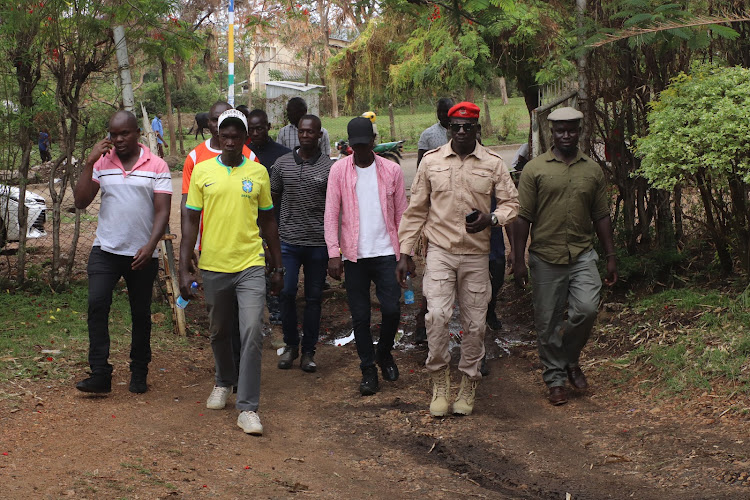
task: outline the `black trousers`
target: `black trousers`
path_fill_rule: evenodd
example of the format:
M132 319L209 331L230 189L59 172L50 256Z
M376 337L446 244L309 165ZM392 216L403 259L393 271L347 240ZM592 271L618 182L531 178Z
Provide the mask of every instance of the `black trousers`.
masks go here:
M361 368L374 366L376 362L387 358L391 353L400 320L400 307L401 289L395 277L396 258L392 255L380 257L358 259L357 262L344 261L348 304L351 312L354 334ZM373 347L373 341L371 333L371 308L370 291L371 283L375 283L376 295L379 301L382 319L377 351Z
M110 340L108 324L113 291L117 282L122 276L126 281L131 311L132 335L130 356L131 360L130 367L131 372L147 374L151 355L150 341L151 331L151 305L153 284L158 272L158 262L156 258L152 259L145 268L138 270L130 269L134 257L113 254L104 251L99 247L93 247L89 258L87 271L89 280L88 315L88 325L90 345L89 350L89 362L92 373L110 375L113 369L108 360L110 349Z

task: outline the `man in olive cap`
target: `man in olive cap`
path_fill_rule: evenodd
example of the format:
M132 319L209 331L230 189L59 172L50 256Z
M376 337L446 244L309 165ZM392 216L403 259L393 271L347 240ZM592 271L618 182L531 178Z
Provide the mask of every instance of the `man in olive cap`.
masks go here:
M402 218L398 233L401 255L396 271L401 286L406 287L407 256L411 254L422 230L429 246L423 283L423 292L428 304L426 323L429 354L425 365L432 378L433 392L429 413L436 417L446 416L450 409L450 325L455 300L458 295L463 333L458 369L462 376L459 392L452 406L452 413L469 416L473 411L477 385L482 376L480 368L484 352L485 323L491 288L488 267L491 227L504 226L515 218L518 210L517 192L508 170L499 154L481 145L477 140L479 107L469 102L462 102L449 109L448 114L452 138L447 144L425 153L412 186L410 204ZM496 210L491 210L492 196L497 200Z
M567 403L566 378L577 389L587 389L588 383L579 365L580 354L588 339L596 318L602 282L597 267L598 255L593 246L594 230L602 246L607 260L605 284L611 286L618 280L606 180L599 165L579 150L578 145L582 112L570 107L554 110L548 117L551 127L553 148L527 163L523 170L518 187L520 207L519 216L514 224L513 269L516 284L524 288L528 276L525 258L526 243L530 232L529 263L533 285L532 295L540 359L544 365L543 378L549 389L549 400L554 406Z

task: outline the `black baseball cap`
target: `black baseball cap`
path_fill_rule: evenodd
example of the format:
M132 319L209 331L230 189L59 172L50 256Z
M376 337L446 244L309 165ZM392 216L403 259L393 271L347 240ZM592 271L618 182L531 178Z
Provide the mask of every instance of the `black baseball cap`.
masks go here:
M349 122L347 128L349 145L369 144L374 137L374 133L372 123L369 119L362 117L356 117Z

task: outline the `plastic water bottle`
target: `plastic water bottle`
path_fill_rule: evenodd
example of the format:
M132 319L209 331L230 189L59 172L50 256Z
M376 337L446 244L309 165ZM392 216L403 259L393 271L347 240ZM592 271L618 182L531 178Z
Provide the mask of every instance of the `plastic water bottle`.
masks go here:
M178 308L184 309L186 308L190 301L185 299L180 295L176 300L176 304ZM198 287L198 283L194 280L191 284L191 290L196 290Z
M407 273L406 281L407 287L406 291L404 293L404 304L413 304L415 300L415 296L414 292L413 285L410 273Z

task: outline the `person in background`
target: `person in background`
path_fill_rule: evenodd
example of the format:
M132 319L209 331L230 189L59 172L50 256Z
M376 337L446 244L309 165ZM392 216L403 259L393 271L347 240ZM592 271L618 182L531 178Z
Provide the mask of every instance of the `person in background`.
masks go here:
M156 134L157 146L158 154L160 158L164 158L164 150L167 146L163 138L164 131L163 126L161 119L163 115L161 112L158 112L152 121L151 125L152 131Z
M540 359L544 367L542 377L549 390L548 400L555 406L567 403L566 378L576 389L586 389L589 385L579 365L580 354L589 337L597 315L602 283L597 266L599 258L593 244L594 231L601 243L607 260L605 284L612 287L618 279L606 181L601 167L578 149L582 113L571 107L563 107L549 114L553 145L550 150L528 162L523 169L518 186L520 210L512 231L514 242L513 273L517 285L523 287L527 284L528 274L525 258L526 245L530 231L529 264L533 285L532 296Z
M413 270L410 256L400 252L397 234L402 215L407 205L403 173L398 164L374 154L374 134L371 123L367 118L358 117L351 120L347 127L349 143L354 152L333 164L328 180L325 214L325 239L328 249L328 273L334 279L341 279L342 271L346 274L345 282L362 376L359 388L361 396L374 395L379 389L376 364L380 366L383 378L388 381L398 380L399 372L391 352L400 319L400 305L401 291L395 277L396 264L399 258ZM371 328L370 284L374 282L383 320L376 351L373 347Z
M214 387L206 402L208 409L224 409L233 386L237 387L236 407L239 412L237 424L247 434L262 435L263 429L258 413L260 393L262 340L262 316L266 275L263 242L259 234L262 228L270 257L272 293L280 292L284 273L282 265L277 225L272 212L273 206L267 169L258 163L247 159L242 153L247 136L247 121L245 115L233 108L222 113L218 120L221 155L195 165L185 207L190 211L187 224L183 226L180 253L180 291L182 297L189 300L193 295L191 284L195 279L194 273L190 272L189 263L197 237L201 213L205 219L200 263L216 370ZM238 324L242 344L238 371L233 358L232 336Z
M131 378L128 391L135 393L145 393L148 389L147 382L148 366L151 360L151 303L154 282L158 272L157 245L165 231L169 219L172 189L171 178L167 164L139 142L140 131L136 117L128 111L117 111L109 121L109 138L101 140L93 147L74 190L74 201L77 209L86 209L101 191L101 197L96 236L89 258L87 271L89 292L88 301L89 363L92 375L76 384L78 390L90 393L110 393L113 368L108 361L110 352L109 317L113 291L120 278L124 278L127 286L132 319L130 361Z
M297 128L299 120L309 111L305 100L300 97L293 97L287 102L286 112L289 123L280 130L277 138L277 142L291 150L299 146L299 141ZM331 149L328 131L322 127L322 135L319 142L322 153L330 158Z
M285 348L278 363L278 369L289 369L299 354L300 336L298 331L296 299L300 267L304 267L304 291L305 305L302 326L302 354L300 366L303 371L315 372L317 368L314 358L316 345L319 338L323 285L325 281L328 255L324 233L324 220L326 193L330 169L334 161L320 152L321 121L316 115L305 115L300 119L298 129L300 146L293 151L280 157L273 165L271 177L271 188L275 206L280 206L280 231L282 259L286 272L280 299Z
M269 133L271 127L266 112L260 109L255 109L247 113L248 127L248 140L247 145L257 156L260 163L266 167L270 174L273 164L282 156L291 152L292 149L282 145L270 138Z
M49 133L47 129L42 129L39 134L38 142L38 146L41 159L42 162L46 162L51 161L50 146L50 137Z
M266 167L270 178L273 164L282 156L291 152L291 149L281 145L269 137L270 124L266 112L260 109L254 109L247 114L248 126L248 138L246 143L257 157L257 161ZM279 296L270 294L270 287L267 291L266 302L269 314L269 320L271 324L278 325L282 324ZM278 224L280 223L280 213L278 204L274 209L274 213Z
M403 216L399 230L402 259L411 253L422 231L429 245L423 282L423 290L428 302L427 324L428 356L425 366L431 375L434 388L429 414L436 417L447 415L450 407L450 336L449 325L457 293L463 332L458 368L462 375L459 393L453 405L453 414L470 415L473 411L478 382L481 378L480 365L485 353L484 344L487 311L491 290L488 268L488 257L490 250L490 227L504 226L514 219L518 211L517 192L501 156L477 142L479 107L469 101L452 106L448 113L452 135L450 143L425 154L412 186L409 206ZM405 280L408 269L405 261L400 259L397 269L397 277L402 287L406 286ZM492 194L498 202L496 209L491 211Z
M437 118L438 122L424 130L421 134L418 143L417 168L419 166L424 155L427 151L443 146L449 142L450 136L448 111L455 104L452 98L445 97L438 100L436 108Z

